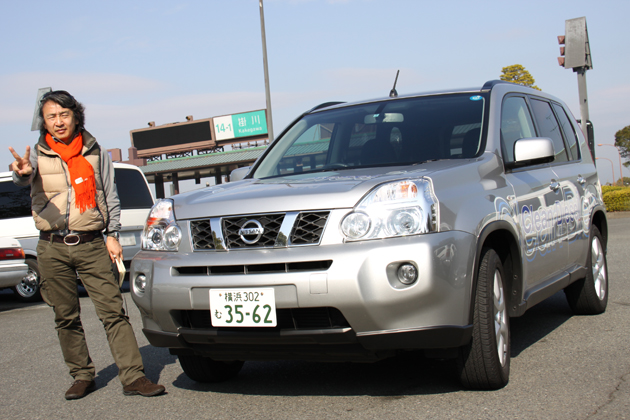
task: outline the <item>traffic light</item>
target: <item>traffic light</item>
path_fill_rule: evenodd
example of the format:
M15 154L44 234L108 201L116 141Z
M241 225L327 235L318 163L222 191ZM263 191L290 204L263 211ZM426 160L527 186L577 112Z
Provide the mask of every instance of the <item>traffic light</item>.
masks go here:
M565 68L570 69L584 68L586 70L592 69L592 66L588 34L585 17L565 20L565 35L558 36L558 42L560 45L560 56L558 60L559 65Z
M564 48L565 40L565 36L563 35L559 35L561 36L557 36L558 40L558 42L561 46L560 47L560 57L557 57L558 62L560 66L564 67L565 63L565 46Z

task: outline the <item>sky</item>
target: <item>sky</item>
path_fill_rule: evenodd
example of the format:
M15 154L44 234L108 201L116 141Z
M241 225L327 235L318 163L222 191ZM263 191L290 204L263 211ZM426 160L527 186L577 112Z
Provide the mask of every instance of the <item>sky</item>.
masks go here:
M527 2L435 0L264 0L264 14L274 134L278 134L298 115L323 101L349 101L387 96L400 69L397 87L399 95L450 88L480 87L488 80L499 79L503 67L520 63L532 74L538 87L568 103L576 118L580 118L576 73L558 66L559 47L556 36L564 34L565 20L586 16L593 66L586 74L590 117L594 125L597 143L613 145L615 132L630 124L630 35L627 28L630 1L532 0ZM4 1L0 22L0 130L0 167L8 168L13 159L7 148L12 146L20 153L37 141L38 132L30 132L38 88L49 87L68 91L86 106L86 127L104 148L122 148L124 160L131 145L129 130L145 128L150 120L158 125L185 121L188 114L199 119L266 108L259 0L125 1L62 1ZM619 177L619 155L615 147L603 146L596 148L600 178L603 184ZM630 169L623 167L623 176L630 176Z

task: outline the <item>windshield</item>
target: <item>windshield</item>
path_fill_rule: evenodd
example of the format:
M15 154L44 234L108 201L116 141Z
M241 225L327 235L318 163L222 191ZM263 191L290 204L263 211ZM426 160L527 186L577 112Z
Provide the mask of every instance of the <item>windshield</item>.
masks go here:
M433 160L471 158L478 154L482 146L481 131L484 113L485 96L467 93L400 99L320 111L305 116L277 141L256 170L253 176L259 179L276 176L284 176L301 173L362 167L411 165Z

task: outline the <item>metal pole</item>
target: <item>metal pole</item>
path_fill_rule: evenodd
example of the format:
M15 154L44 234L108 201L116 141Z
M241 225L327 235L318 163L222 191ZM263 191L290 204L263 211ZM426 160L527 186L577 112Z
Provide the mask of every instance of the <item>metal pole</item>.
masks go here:
M611 160L607 158L596 158L596 160L601 160L599 159L608 160L611 164L611 169L613 177L613 180L612 185L614 185L614 166L612 160Z
M617 146L616 146L612 144L598 144L598 146L608 146L613 147L617 150L619 158L620 170L620 181L622 184L623 186L623 174L622 170L623 166L620 152ZM615 183L613 179L613 185Z
M267 114L267 120L268 136L271 143L274 140L273 131L273 125L271 103L267 58L266 43L265 27L264 20L264 15L263 0L259 0L260 13L262 42L263 54L264 76L265 84L266 102Z
M587 135L587 122L590 120L589 115L586 79L586 67L581 67L574 69L577 73L578 85L580 108L581 116L581 124L582 130L586 138Z

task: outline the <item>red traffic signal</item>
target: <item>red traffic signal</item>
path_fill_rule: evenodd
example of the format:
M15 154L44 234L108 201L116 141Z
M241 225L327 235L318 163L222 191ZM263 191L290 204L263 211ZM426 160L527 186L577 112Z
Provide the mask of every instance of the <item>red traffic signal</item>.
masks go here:
M563 35L559 35L561 36L557 36L558 42L561 45L560 50L560 57L557 57L558 62L560 66L564 67L565 63L565 47L563 46L565 43L565 36Z

